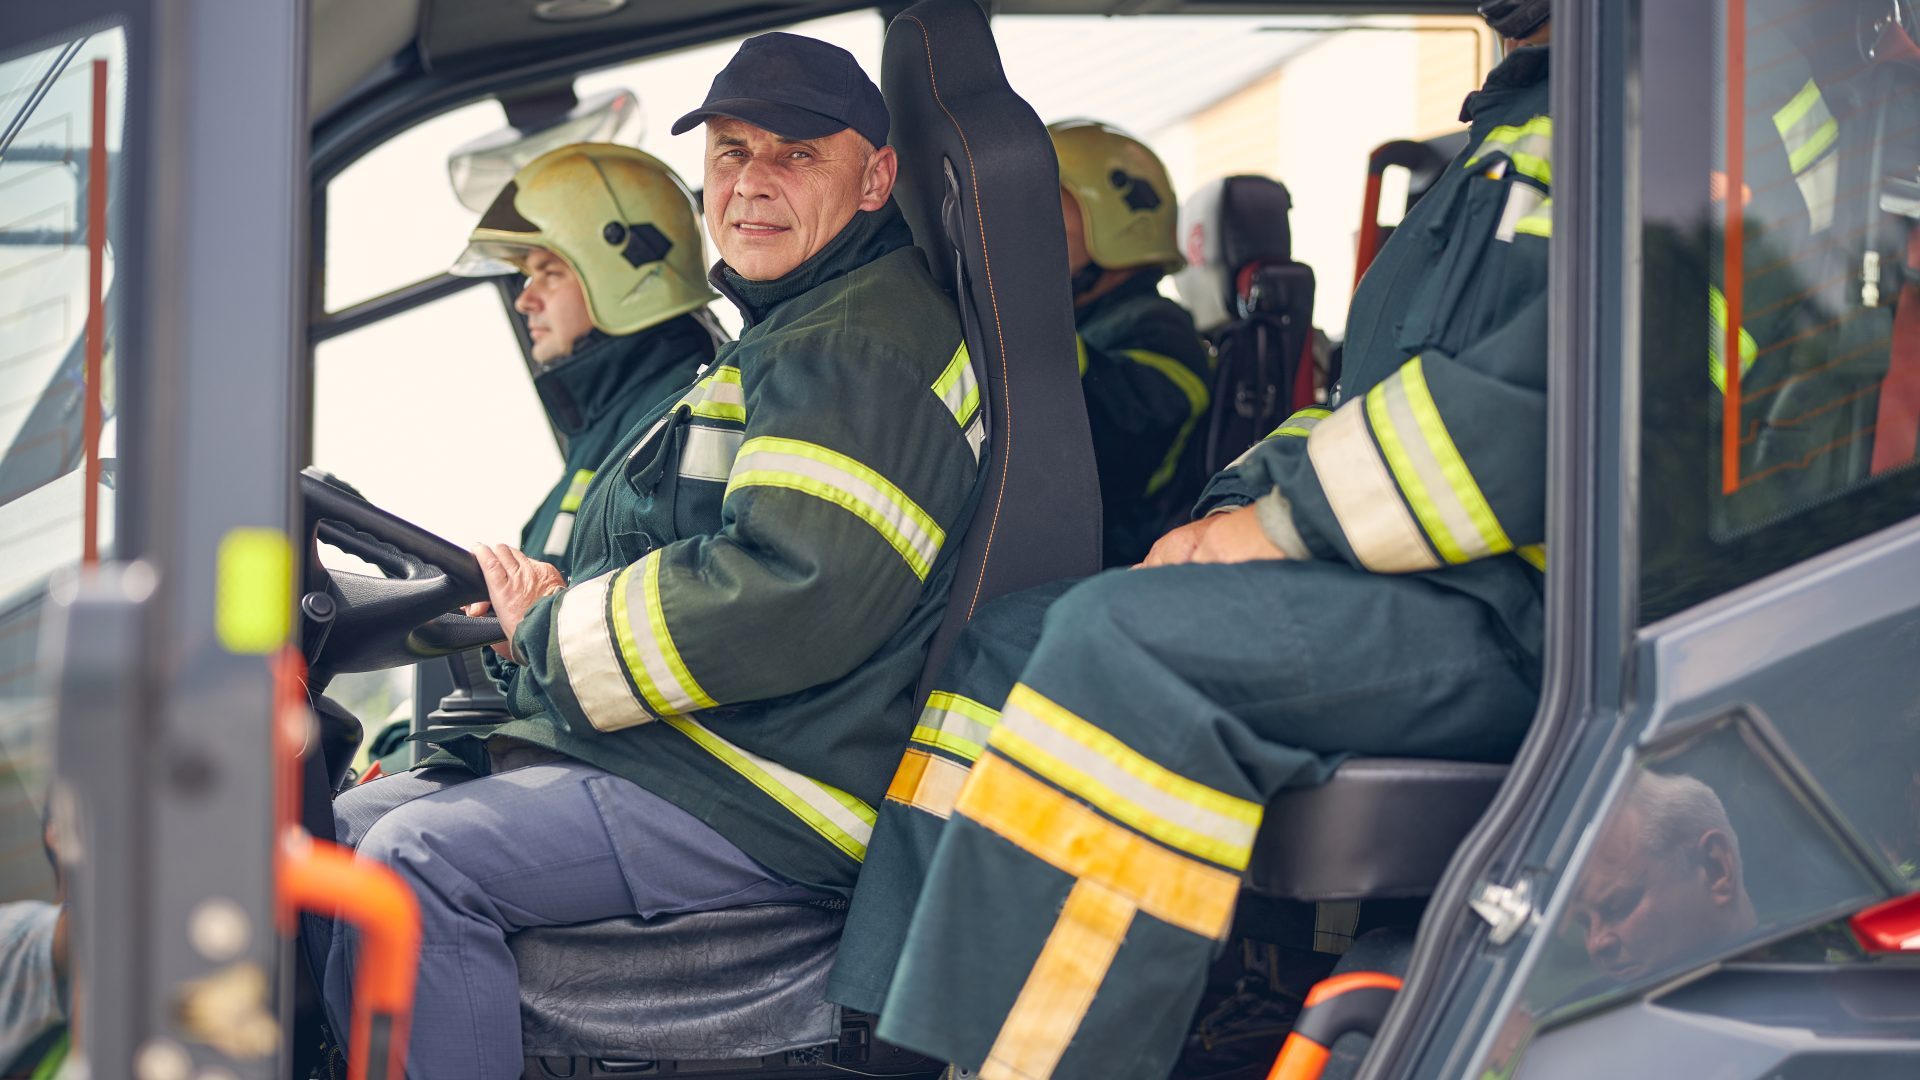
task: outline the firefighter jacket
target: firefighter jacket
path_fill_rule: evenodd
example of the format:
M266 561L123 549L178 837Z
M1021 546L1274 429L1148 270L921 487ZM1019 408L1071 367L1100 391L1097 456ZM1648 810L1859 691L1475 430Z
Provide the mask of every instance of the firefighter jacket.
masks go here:
M1210 401L1211 357L1187 310L1158 293L1159 271L1146 268L1076 311L1080 366L1094 444L1104 512L1104 562L1108 567L1138 563L1162 532L1182 451ZM1178 498L1182 509L1195 493L1188 491Z
M595 330L570 354L536 374L534 384L553 426L565 441L562 478L543 500L522 531L521 549L568 572L567 549L576 513L599 464L641 419L692 384L697 369L711 361L715 349L711 335L691 315L684 315L631 335L609 336Z
M1500 613L1515 641L1537 655L1541 640L1537 601L1544 562L1547 307L1546 241L1550 232L1551 133L1547 47L1527 47L1510 55L1467 102L1462 116L1472 124L1468 149L1410 211L1367 272L1350 306L1343 375L1334 408L1301 410L1208 484L1197 513L1255 503L1268 535L1289 557L1340 560L1376 573L1423 573L1435 584L1475 595Z
M913 688L940 616L979 474L979 396L955 311L932 278L896 206L856 217L826 248L784 278L754 283L716 266L713 283L742 309L747 325L684 395L641 422L587 484L570 539L571 585L535 604L517 630L507 696L514 719L495 731L606 768L687 809L765 865L799 883L844 892L851 888L883 795L914 723Z

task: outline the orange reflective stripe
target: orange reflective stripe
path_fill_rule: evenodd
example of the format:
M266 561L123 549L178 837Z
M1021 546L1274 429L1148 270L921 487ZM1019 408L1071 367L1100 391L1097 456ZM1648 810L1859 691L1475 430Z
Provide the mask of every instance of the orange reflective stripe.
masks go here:
M982 1080L1033 1080L1050 1077L1081 1025L1089 1007L1108 972L1138 908L1121 895L1093 881L1082 879L1071 889L1059 917L979 1072Z
M968 777L969 769L952 760L910 748L904 755L887 792L887 798L945 819L951 816L958 796Z
M1110 821L991 752L974 765L971 778L960 792L956 811L1059 870L1106 886L1155 918L1210 939L1224 940L1230 925L1241 882L1239 875L1176 853Z

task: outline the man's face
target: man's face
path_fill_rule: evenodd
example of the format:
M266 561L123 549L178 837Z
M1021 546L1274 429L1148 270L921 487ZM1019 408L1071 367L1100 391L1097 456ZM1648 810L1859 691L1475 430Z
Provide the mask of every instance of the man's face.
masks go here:
M819 139L791 140L738 120L715 118L706 124L707 152L705 167L704 213L707 226L725 263L748 280L772 280L788 274L827 245L859 212L881 209L890 195L895 173L894 154L890 146L875 150L851 128Z
M1092 259L1086 245L1084 223L1079 203L1076 198L1063 187L1060 192L1069 264L1069 273L1077 273L1091 263Z
M536 248L525 259L526 282L513 306L525 317L533 345L533 358L537 363L550 363L571 354L576 342L594 328L580 281L568 264L550 251Z
M1580 881L1571 911L1575 925L1583 926L1589 959L1607 976L1623 982L1709 952L1720 943L1743 930L1744 892L1730 840L1720 830L1708 830L1701 838L1664 853L1648 853L1637 810L1628 809L1607 826Z

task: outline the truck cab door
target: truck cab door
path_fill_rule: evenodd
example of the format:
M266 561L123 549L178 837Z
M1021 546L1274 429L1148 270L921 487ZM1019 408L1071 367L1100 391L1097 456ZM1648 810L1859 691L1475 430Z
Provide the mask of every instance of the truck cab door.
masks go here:
M74 1051L96 1077L276 1076L282 1054L287 949L274 921L273 659L289 638L294 589L292 476L300 407L291 375L303 332L306 5L298 0L76 0L10 8L0 32L0 122L0 327L0 522L0 565L6 566L0 645L9 657L3 690L9 758L28 800L48 788L74 950L71 974ZM38 845L14 846L12 833L39 831L33 809L7 803L9 847L23 868L42 858ZM25 870L7 880L8 900L53 893ZM42 756L14 745L54 748L51 777Z

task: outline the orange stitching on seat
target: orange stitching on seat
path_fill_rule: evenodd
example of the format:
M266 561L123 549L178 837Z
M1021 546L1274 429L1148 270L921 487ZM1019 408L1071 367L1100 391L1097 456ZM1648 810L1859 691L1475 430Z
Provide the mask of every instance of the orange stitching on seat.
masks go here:
M922 21L916 16L902 15L902 19L912 21L921 32L930 85L935 99L954 127L962 142L963 151L967 156L972 193L980 233L982 255L1001 359L1003 386L1010 387L1007 353L991 268L990 252L986 240L986 226L978 192L977 168L964 130L940 97L931 54L930 35ZM984 584L987 560L991 552L1004 499L1012 438L1013 404L1009 392L1006 396L1006 428L1002 460L1002 471L979 573L967 614L969 621L977 609Z

